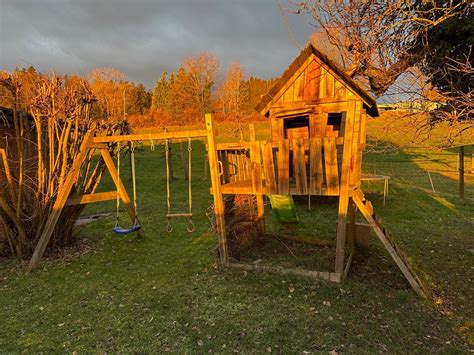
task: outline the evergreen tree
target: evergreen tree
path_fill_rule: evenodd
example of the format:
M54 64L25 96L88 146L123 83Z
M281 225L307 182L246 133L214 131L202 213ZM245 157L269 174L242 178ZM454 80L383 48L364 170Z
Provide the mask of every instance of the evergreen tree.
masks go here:
M154 109L159 109L165 111L167 107L167 97L170 85L170 81L168 79L168 73L163 71L160 78L157 82L153 90L151 106Z

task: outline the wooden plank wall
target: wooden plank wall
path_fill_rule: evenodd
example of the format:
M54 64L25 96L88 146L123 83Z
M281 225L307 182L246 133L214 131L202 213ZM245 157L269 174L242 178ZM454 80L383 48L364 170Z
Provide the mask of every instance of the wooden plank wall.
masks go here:
M354 95L343 83L342 81L337 79L329 69L322 65L315 56L303 67L303 70L297 71L280 93L276 104L281 105L286 103L302 101L308 101L325 98L343 99Z
M242 150L231 150L218 152L220 159L227 159L221 163L223 168L229 170L223 172L222 177L224 184L239 183L239 188L247 187L248 193L257 194L329 195L334 196L339 195L340 177L341 170L336 151L342 147L342 142L334 137L322 137L324 138L300 139L282 139L277 144L271 140L250 142L250 151Z

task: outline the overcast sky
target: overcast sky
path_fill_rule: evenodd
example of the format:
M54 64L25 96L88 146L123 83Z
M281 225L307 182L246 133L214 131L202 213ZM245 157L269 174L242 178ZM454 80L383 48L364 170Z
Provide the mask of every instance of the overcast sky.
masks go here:
M219 57L221 72L224 72L228 64L237 61L243 64L247 74L267 78L278 76L299 53L295 40L291 39L291 33L300 46L304 46L313 28L308 24L306 19L297 15L287 15L288 23L283 18L276 0L75 0L0 0L0 70L6 70L33 65L42 72L54 69L60 73L74 73L82 75L97 67L112 66L124 72L130 80L143 83L151 88L162 72L176 70L183 58L204 51L209 52ZM286 5L286 0L278 0L280 4Z

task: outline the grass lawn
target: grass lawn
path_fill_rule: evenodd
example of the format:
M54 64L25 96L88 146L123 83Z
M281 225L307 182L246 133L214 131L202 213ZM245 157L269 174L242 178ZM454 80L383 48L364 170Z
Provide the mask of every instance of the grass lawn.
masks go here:
M382 185L377 183L365 184L364 190L390 233L397 239L415 267L439 294L438 303L418 299L377 239L372 239L367 258L361 255L356 257L346 282L340 285L300 278L221 269L216 266L214 253L216 241L210 230L206 212L210 204L209 181L204 179L204 148L202 143L194 143L193 191L196 231L188 234L185 220L176 222L172 233L166 233L165 169L161 146L152 152L148 149L137 153L139 214L146 236L113 236L114 217L103 218L78 230L96 250L69 262L45 261L39 270L27 275L19 272L15 262L0 263L0 353L35 352L200 352L327 352L333 350L347 352L464 352L473 346L474 301L473 296L474 247L473 232L473 182L468 180L465 201L456 198L456 182L451 176L438 175L436 181L447 193L431 194L426 184L426 174L416 161L417 153L406 151L384 157L384 162L394 159L407 161L403 168L424 180L415 184L394 164L379 164L380 173L392 175L387 206L382 206ZM306 210L306 201L300 201L297 206L302 221L292 232L334 239L337 203L333 201L318 204L315 199L311 213ZM171 186L175 211L186 209L187 184L175 155L175 180ZM86 207L84 215L114 211L115 201ZM284 232L267 210L267 223L272 230ZM100 190L106 191L111 185L108 176ZM121 224L129 226L126 214L121 212ZM367 156L366 162L371 162L374 156Z

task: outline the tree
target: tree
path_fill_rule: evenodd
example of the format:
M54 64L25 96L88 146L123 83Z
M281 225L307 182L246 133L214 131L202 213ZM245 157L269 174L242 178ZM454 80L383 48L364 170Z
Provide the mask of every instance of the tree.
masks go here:
M251 77L246 80L242 83L243 91L244 89L249 99L243 102L243 108L247 114L251 114L255 113L255 108L260 101L262 96L268 92L276 83L279 79L277 78L267 80L251 76Z
M376 1L370 0L348 1L329 1L305 0L296 3L287 11L309 15L319 29L325 32L331 43L340 49L341 53L348 54L351 63L346 72L353 77L359 75L366 77L369 81L371 90L378 96L382 95L407 69L420 62L430 51L427 43L428 33L439 30L441 24L450 19L464 13L470 6L468 0L422 1L414 0Z
M132 84L126 91L125 99L126 103L126 114L138 114L143 115L147 109L149 109L151 105L151 96L142 83L141 83L136 86Z
M90 83L92 91L97 98L98 104L97 111L94 116L102 118L112 118L117 120L122 117L124 113L123 106L124 91L131 86L127 81L125 74L114 68L104 67L106 68L98 68L89 73L87 77Z
M168 72L163 72L159 80L157 81L153 90L151 107L154 109L159 109L163 111L167 109L167 95L170 87L170 83L168 80Z
M198 55L189 57L183 60L182 66L187 76L187 85L184 89L186 90L190 97L194 99L199 109L199 113L201 117L206 113L210 111L212 106L211 97L211 91L212 87L215 83L219 66L217 57L207 53L202 53Z
M416 66L424 75L424 79L438 90L444 104L439 108L428 112L428 119L421 123L420 129L432 127L434 123L447 122L452 126L461 123L460 129L450 129L449 142L452 135L460 134L466 127L461 125L463 121L472 120L472 68L473 25L474 21L472 1L464 0L448 0L430 1L410 0L378 1L369 0L349 1L329 1L306 0L292 3L288 11L295 13L309 15L313 23L338 51L341 57L348 58L350 64L345 66L347 74L354 78L363 78L376 96L383 96L400 77Z
M242 85L244 80L244 71L240 63L231 63L228 69L224 81L217 91L217 97L222 111L225 115L229 115L233 117L242 116L242 107L247 97L246 88Z
M248 101L248 87L244 86L244 71L240 63L234 63L230 64L224 81L217 91L217 98L220 109L224 118L233 120L237 122L240 138L243 139L243 133L241 125L242 119L244 115L244 103Z
M74 80L70 79L67 86L59 76L53 75L49 77L42 76L32 83L30 88L34 94L31 98L24 102L31 117L30 121L14 107L13 114L15 133L7 152L0 161L0 219L8 244L7 254L22 257L30 256L46 226L46 222L53 211L53 206L78 154L86 132L90 130L99 135L124 134L129 132L126 121L115 124L108 122L97 124L90 117L91 107L96 101L87 82L72 84ZM105 167L103 160L98 159L92 151L87 157L79 178L73 188L75 194L92 194L101 182ZM62 223L58 223L47 249L54 249L71 243L74 239L73 228L85 205L66 206L61 215ZM1 74L0 85L10 92L15 99L23 95L27 97L29 93L22 93L23 87L20 79L21 75L16 71L11 74ZM112 153L116 147L112 143L108 148ZM26 124L32 124L34 129L25 129Z

